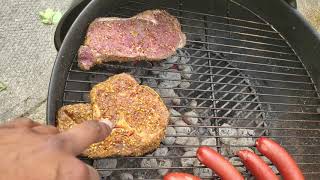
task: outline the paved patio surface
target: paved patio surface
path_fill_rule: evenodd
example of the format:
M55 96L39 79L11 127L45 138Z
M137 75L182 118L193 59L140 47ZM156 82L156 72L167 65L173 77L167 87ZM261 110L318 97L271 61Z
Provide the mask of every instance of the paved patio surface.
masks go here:
M0 93L0 121L5 121L12 118L20 116L28 116L30 115L40 122L44 122L45 112L45 106L47 93L47 89L52 67L56 54L53 41L53 37L55 26L44 25L39 21L38 12L47 8L51 8L59 10L63 12L69 7L71 0L11 0L0 2L0 76L0 81L7 85L7 89Z

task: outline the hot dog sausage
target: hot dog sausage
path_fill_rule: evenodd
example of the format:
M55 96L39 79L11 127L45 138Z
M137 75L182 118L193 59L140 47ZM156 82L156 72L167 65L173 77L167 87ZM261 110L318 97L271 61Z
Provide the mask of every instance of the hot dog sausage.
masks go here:
M269 159L270 159L272 163L276 166L282 176L284 180L304 180L304 177L301 171L296 163L289 153L282 147L279 144L272 140L264 137L260 137L256 142L257 149L265 156Z
M219 176L224 180L244 180L244 178L236 168L220 154L211 148L206 146L202 146L198 148L197 153L197 158L206 166L211 169Z
M201 180L201 179L197 177L190 174L184 173L174 172L172 173L166 174L163 179L164 180Z
M237 154L240 158L248 170L255 176L256 180L279 180L279 179L272 170L259 156L252 152L247 150L241 150L237 152Z

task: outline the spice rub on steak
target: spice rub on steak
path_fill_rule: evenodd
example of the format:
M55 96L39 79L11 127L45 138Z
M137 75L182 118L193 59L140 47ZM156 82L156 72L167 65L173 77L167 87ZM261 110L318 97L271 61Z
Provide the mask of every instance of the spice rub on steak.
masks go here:
M94 158L98 157L121 156L139 156L156 149L159 145L164 136L166 127L168 123L169 112L158 94L152 89L146 86L140 85L128 74L120 74L112 77L105 81L94 86L90 93L91 104L80 104L68 105L61 108L58 113L58 128L63 131L69 129L74 125L83 122L84 120L99 119L108 119L114 123L115 127L110 135L104 141L91 145L88 149L83 152L83 155Z
M139 60L159 61L167 58L174 54L178 48L184 47L186 43L186 36L181 30L180 24L176 18L163 10L147 10L129 18L107 17L95 19L89 26L84 43L80 48L78 52L78 63L80 68L84 70L88 70L95 65L112 61L125 62Z

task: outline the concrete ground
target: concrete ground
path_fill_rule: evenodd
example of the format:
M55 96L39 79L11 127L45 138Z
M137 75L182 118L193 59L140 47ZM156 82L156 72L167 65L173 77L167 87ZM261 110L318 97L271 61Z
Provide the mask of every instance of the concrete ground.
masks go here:
M0 77L0 81L6 85L7 89L0 92L0 121L5 121L12 118L20 116L30 116L36 120L44 123L47 93L47 89L54 60L57 52L54 47L53 36L55 29L55 25L44 25L39 21L38 12L50 8L63 12L67 10L72 0L9 0L0 2Z
M320 0L297 0L298 5L298 9L309 22L310 23L314 26L314 28L320 31Z
M6 90L0 92L0 123L15 117L24 116L30 117L40 122L44 123L47 91L51 71L56 54L53 41L55 26L44 25L39 21L38 12L49 7L64 12L68 7L72 0L9 0L0 2L0 82L2 82L7 86ZM298 0L299 11L303 13L315 27L320 29L320 13L319 13L320 0Z

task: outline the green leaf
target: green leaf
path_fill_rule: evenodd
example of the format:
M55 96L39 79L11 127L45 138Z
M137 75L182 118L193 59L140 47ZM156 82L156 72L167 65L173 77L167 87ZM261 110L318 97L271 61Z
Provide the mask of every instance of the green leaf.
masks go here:
M57 24L61 18L62 17L62 13L59 11L54 11L53 9L49 8L48 8L44 11L40 11L39 14L41 21L44 24L49 24L49 25L53 24Z
M7 87L5 84L0 81L0 92L6 89Z
M57 24L60 20L62 16L62 13L60 12L55 12L55 13L52 19L53 24Z

